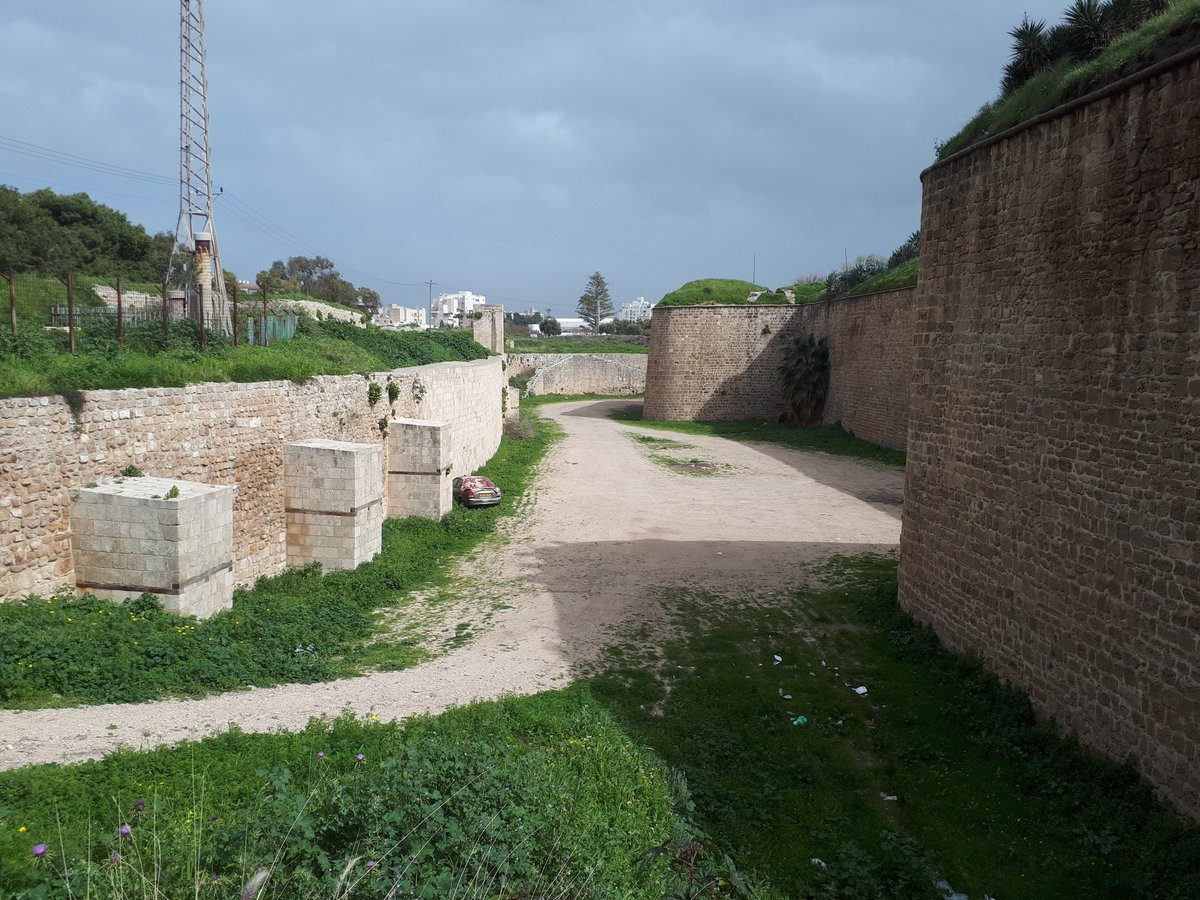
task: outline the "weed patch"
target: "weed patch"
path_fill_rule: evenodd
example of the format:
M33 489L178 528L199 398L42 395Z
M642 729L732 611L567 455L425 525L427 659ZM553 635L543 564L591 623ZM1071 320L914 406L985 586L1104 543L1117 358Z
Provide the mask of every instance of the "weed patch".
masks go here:
M972 661L944 651L931 631L915 624L897 607L894 558L866 556L840 560L804 574L813 587L774 595L666 591L663 597L674 634L657 648L639 648L638 640L608 653L589 687L621 720L634 740L645 743L685 777L698 824L731 858L787 897L945 898L948 885L973 897L1190 897L1200 895L1200 834L1159 803L1130 769L1096 759L1037 720L1025 696L1001 684Z
M235 897L256 872L270 871L261 897L430 897L583 897L661 898L672 879L669 860L642 857L646 848L667 844L683 832L670 773L625 736L609 714L581 688L528 698L483 703L399 725L352 718L314 722L297 734L251 735L235 732L176 748L144 753L121 751L102 761L68 767L42 766L0 774L0 880L8 897ZM30 851L38 844L48 845L46 855L35 858Z

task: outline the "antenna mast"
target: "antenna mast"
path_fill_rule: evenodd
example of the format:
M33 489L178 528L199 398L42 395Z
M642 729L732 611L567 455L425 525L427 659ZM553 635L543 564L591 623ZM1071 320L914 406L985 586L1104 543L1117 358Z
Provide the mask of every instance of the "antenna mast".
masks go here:
M220 260L213 210L211 158L205 65L203 0L180 0L180 208L169 275L190 269L198 295L198 302L189 305L194 318L204 318L209 310L208 325L229 332L230 325L223 271Z

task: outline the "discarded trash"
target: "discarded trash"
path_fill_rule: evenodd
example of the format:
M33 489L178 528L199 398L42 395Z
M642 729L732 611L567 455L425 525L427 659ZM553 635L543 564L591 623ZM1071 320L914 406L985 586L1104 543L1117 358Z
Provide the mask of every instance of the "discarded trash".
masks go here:
M807 717L800 715L793 720L793 724L797 726L803 726L807 724Z
M868 687L861 685L854 689L855 693L861 696L868 694Z
M789 700L793 699L792 695L790 694L783 694L782 696L784 700Z
M773 657L775 666L782 663L782 657L776 653Z
M935 881L935 887L944 892L945 900L969 900L968 895L960 892L956 892L944 878L940 878Z
M823 667L827 667L827 664L825 660L822 660L821 662L821 666Z
M825 862L818 858L815 857L810 859L811 864L819 867L824 869L828 868Z
M888 795L880 792L880 796L884 801L893 802L898 800L898 797L895 795Z

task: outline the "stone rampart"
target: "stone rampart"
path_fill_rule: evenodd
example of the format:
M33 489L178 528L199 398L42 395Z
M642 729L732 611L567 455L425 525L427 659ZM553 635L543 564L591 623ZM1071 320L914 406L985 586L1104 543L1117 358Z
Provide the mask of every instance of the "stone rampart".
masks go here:
M900 574L901 602L952 647L978 654L997 673L1028 692L1037 707L1093 747L1119 760L1130 759L1179 808L1200 817L1200 139L1200 59L1193 59L1116 87L936 166L923 175L922 248Z
M638 394L645 389L647 355L639 353L615 353L609 354L575 353L567 354L546 353L542 354L514 354L508 356L507 375L514 376L533 373L525 392L532 396L547 394Z
M498 448L502 429L502 399L505 382L500 356L467 363L442 363L364 376L319 376L304 384L282 381L242 384L216 383L177 388L87 392L77 416L60 397L0 399L0 600L74 583L69 532L68 490L104 480L133 464L148 475L236 486L234 512L234 580L242 584L283 569L287 552L282 448L289 443L314 437L385 445L378 423L381 418L441 419L454 423L453 475L467 473L481 466ZM367 389L372 379L384 386L383 399L371 408ZM389 407L386 380L400 387L396 403Z
M912 352L913 288L907 288L828 302L804 305L656 307L653 313L646 387L645 416L652 419L714 421L757 419L776 421L785 413L779 371L786 348L802 332L828 340L830 352L830 390L823 416L824 423L840 422L846 430L875 443L898 449L905 448L908 416L908 386Z

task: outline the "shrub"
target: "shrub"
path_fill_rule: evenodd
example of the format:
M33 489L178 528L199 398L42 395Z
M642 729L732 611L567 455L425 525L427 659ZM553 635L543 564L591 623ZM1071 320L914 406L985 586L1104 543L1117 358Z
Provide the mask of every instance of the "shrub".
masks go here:
M786 349L784 361L780 367L784 401L787 409L786 420L802 425L811 425L819 423L829 388L829 357L827 341L823 338L817 339L810 335L804 334L796 337Z

